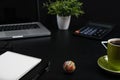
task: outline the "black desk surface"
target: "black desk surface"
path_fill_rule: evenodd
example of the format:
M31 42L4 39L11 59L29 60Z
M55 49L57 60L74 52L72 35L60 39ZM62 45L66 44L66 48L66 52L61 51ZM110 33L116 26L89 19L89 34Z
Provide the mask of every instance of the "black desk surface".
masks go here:
M57 30L52 32L52 36L50 37L38 38L22 39L18 40L6 41L4 42L9 42L9 43L12 47L12 51L36 57L44 59L48 59L51 63L49 72L48 72L41 76L38 80L120 80L120 76L111 74L103 70L97 65L97 61L100 56L106 55L106 51L102 45L101 44L101 40L94 40L81 37L76 37L72 35L72 30L64 31ZM65 74L63 70L63 62L67 60L72 60L75 62L76 66L76 71L72 74ZM120 37L117 33L113 32L111 32L108 37L107 35L105 39L106 40L109 38L116 37ZM116 30L118 30L117 28Z

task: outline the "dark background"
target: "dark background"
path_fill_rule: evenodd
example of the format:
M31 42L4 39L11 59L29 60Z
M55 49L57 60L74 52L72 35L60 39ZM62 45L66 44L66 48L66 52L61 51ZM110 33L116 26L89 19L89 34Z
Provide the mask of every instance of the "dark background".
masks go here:
M77 18L73 16L72 17L70 27L70 29L73 29L78 28L82 26L89 21L99 22L106 23L110 23L114 24L119 25L120 19L120 9L119 11L120 5L119 6L120 1L118 0L79 0L83 2L83 6L82 9L84 10L85 14ZM38 18L38 14L34 14L34 12L37 12L37 4L36 6L37 0L1 0L0 3L0 24L7 23L11 23L16 21L17 22L34 21ZM40 20L47 28L52 29L57 29L56 16L57 15L53 15L47 14L47 9L43 7L43 3L47 2L49 0L39 0L39 10ZM25 14L24 16L22 15Z
M37 0L1 0L0 3L0 24L5 24L16 23L29 22L33 21L37 21L38 16L37 11L37 4L36 6Z

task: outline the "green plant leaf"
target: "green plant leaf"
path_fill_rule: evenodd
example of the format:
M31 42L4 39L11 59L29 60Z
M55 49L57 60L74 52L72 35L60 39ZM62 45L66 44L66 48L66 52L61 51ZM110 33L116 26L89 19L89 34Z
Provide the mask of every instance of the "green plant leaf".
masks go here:
M54 15L58 15L57 14L61 16L67 16L72 15L78 17L80 15L84 14L84 11L80 8L82 8L83 3L76 0L57 0L54 2L53 2L49 0L49 1L43 4L43 6L47 7L48 11L48 14Z

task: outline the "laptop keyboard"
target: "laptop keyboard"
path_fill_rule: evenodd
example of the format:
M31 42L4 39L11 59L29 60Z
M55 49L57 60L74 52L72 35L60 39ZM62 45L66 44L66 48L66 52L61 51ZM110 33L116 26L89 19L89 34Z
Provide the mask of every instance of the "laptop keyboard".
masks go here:
M32 29L41 28L36 24L23 24L25 25L22 24L20 25L8 25L0 26L0 31L8 31L17 30L21 30Z

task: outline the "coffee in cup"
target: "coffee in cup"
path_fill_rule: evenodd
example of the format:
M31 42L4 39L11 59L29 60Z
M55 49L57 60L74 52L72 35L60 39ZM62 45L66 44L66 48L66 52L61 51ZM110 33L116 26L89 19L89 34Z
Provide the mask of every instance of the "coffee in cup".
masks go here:
M117 70L120 70L120 38L113 38L111 39L110 39L106 42L102 42L102 43L105 47L105 44L103 43L107 43L106 50L107 48L108 62L110 65L112 67Z

